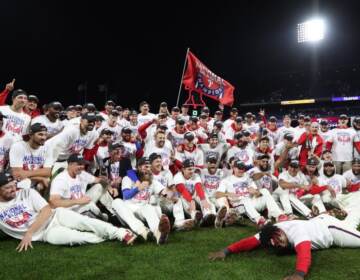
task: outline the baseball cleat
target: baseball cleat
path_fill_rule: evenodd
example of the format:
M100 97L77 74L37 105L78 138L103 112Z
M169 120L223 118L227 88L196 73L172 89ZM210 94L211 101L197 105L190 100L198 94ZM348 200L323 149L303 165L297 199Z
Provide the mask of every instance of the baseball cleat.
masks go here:
M176 230L182 231L186 231L191 230L194 228L195 224L194 220L190 219L186 219L188 220L184 220L184 222L180 225L176 227Z
M219 228L223 227L225 218L227 213L227 210L226 206L224 206L220 208L217 214L215 221L215 228Z
M170 226L170 222L167 216L163 214L160 219L159 225L158 229L160 233L160 236L158 240L157 241L158 244L161 245L165 243L166 242L171 229Z
M267 220L262 216L261 216L258 221L257 224L258 229L260 229L265 226L265 225L269 223L269 220Z
M216 219L216 215L212 214L208 214L203 217L203 218L200 222L200 226L202 227L206 227L214 225L215 219Z
M136 235L130 231L128 230L126 230L126 233L122 240L122 242L126 244L127 245L133 245L133 242L136 240L137 236L138 235Z
M199 225L203 217L201 212L200 211L196 211L194 217L194 219L195 225Z

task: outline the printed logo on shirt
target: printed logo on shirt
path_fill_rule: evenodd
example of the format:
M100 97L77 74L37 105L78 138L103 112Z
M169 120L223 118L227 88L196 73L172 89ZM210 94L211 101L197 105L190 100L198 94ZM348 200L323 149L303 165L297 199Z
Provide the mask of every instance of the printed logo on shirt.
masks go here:
M328 181L328 185L332 187L335 191L337 193L341 193L341 191L342 191L340 182L337 179L333 178Z
M242 150L236 153L235 154L234 156L240 160L246 163L247 162L248 162L250 158L247 151L246 150Z
M204 187L208 190L210 191L214 191L218 189L220 181L220 177L212 175L205 175L204 178Z
M249 192L248 191L248 182L244 181L246 182L242 182L234 183L233 185L234 191L235 189L235 194L239 195L240 196L248 196Z
M149 190L145 189L146 190L142 190L137 193L134 198L137 200L142 201L148 201L150 199L150 195Z
M5 223L14 228L18 228L25 224L29 221L32 216L27 210L25 206L23 204L19 204L7 209L0 212L0 220Z
M25 155L23 159L23 169L26 170L34 170L40 168L42 168L45 160L43 156Z
M350 143L351 141L350 134L346 132L338 132L337 135L337 140L341 143L345 144L346 143Z
M10 132L16 133L17 134L22 135L22 132L25 122L24 120L16 116L12 115L8 115L7 121L6 122L5 129Z
M70 187L70 199L78 199L82 197L83 197L84 194L83 194L81 185L77 184Z
M119 166L114 164L113 163L110 167L110 171L111 179L113 180L118 178L119 176Z
M185 186L189 193L192 194L194 193L195 189L195 184L191 183L185 183Z
M80 139L76 139L74 143L71 145L70 149L70 153L80 153L82 151L85 146L87 141L85 140L87 139L83 139L79 138Z
M270 190L268 191L272 191L272 178L269 176L263 176L260 180L261 184L261 188L264 188Z

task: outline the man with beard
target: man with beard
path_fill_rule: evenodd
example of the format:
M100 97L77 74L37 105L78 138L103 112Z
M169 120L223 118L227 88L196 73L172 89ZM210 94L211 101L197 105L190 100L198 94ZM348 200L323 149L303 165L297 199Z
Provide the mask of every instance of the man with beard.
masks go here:
M269 218L282 219L282 212L267 189L258 189L251 178L246 173L246 165L240 160L235 160L233 168L233 175L226 178L221 181L218 189L215 195L217 199L224 198L228 200L230 207L235 209L238 215L242 215L244 214L254 223L259 227L264 226L268 221L258 212L267 209Z
M174 224L174 228L177 230L191 230L194 226L194 221L191 219L185 219L184 211L182 203L177 194L177 193L171 172L168 170L164 170L163 168L161 155L156 153L152 153L149 157L153 179L157 181L163 185L164 189L161 195L156 197L157 203L161 208L164 213L172 213L175 219Z
M347 171L343 175L345 178L347 182L347 187L349 191L356 191L360 189L360 158L354 158L354 160L352 162L352 169Z
M23 110L27 102L27 94L23 89L18 89L12 92L12 106L4 105L6 106L0 106L0 112L8 118L4 121L3 130L12 134L17 140L21 140L23 135L27 134L28 132L31 120L30 116L26 114Z
M209 155L206 160L207 168L201 169L201 179L204 189L206 196L210 203L214 205L216 209L218 209L214 225L215 225L215 228L219 228L223 227L226 222L227 214L227 210L230 208L226 198L219 198L220 202L219 203L215 195L219 187L220 182L224 177L224 172L220 169L218 169L218 159L216 155Z
M332 151L333 158L336 169L336 173L341 174L345 173L347 170L351 169L351 163L353 159L353 153L354 147L359 146L359 142L355 139L356 133L353 128L350 128L347 126L348 122L348 118L346 114L341 114L339 119L339 123L338 127L332 130L332 134L326 144L326 149Z
M54 101L47 105L47 110L45 114L32 119L32 124L39 123L43 125L47 128L48 135L48 139L51 138L61 132L64 127L63 123L59 120L60 113L63 108L61 103L56 101Z
M232 157L234 157L242 161L247 167L251 167L253 165L254 151L248 146L247 137L241 132L239 132L234 135L234 141L236 142L236 146L231 147L227 152L227 160L231 158Z
M137 234L142 236L146 241L150 236L150 232L155 238L158 245L164 244L167 240L170 230L170 222L167 216L161 213L160 206L151 205L150 201L151 195L162 195L164 190L164 186L160 184L157 180L153 180L150 170L150 163L148 158L141 158L138 162L138 168L136 175L138 181L134 182L130 177L125 176L122 181L123 200L119 199L115 199L112 204L114 210L119 218L123 221ZM146 227L143 222L148 224L149 228Z
M123 157L130 159L132 166L135 167L136 165L136 159L141 157L143 154L143 150L139 142L135 141L134 140L132 136L132 130L128 127L124 127L121 131L121 136L124 147L124 150Z
M199 144L200 149L202 150L204 154L204 158L214 157L217 158L217 167L219 167L220 162L223 157L223 156L229 148L231 146L227 143L219 143L219 138L218 133L211 133L208 139L208 143L206 144Z
M9 155L10 161L10 166L14 177L19 180L30 179L32 186L37 188L38 192L49 186L49 178L51 175L51 168L53 163L51 155L51 151L44 146L47 136L47 128L43 125L39 123L31 125L30 132L30 137L29 141L20 141L15 143L11 146Z
M138 114L136 110L131 110L129 113L129 122L128 126L131 130L133 135L137 138L138 134L139 122L138 124L137 116Z
M245 238L232 244L226 248L217 252L209 253L209 260L223 260L229 255L252 250L261 246L267 248L272 248L279 253L283 253L295 250L296 254L296 271L290 276L285 277L284 280L302 280L307 274L311 265L311 250L327 249L333 246L344 248L360 248L360 232L356 230L360 220L360 210L348 216L345 220L339 220L329 215L324 214L307 221L301 220L280 222L274 225L270 224L263 227L260 232L251 237Z
M91 160L96 153L97 149L95 142L98 137L98 133L94 129L96 119L96 115L93 113L86 113L81 116L80 125L70 125L57 135L50 139L46 143L46 147L53 152L53 159L56 161L52 170L53 175L59 168L67 168L67 163L66 161L70 155L75 153L79 154L83 154L86 160Z
M329 161L330 162L324 162L324 170L323 174L319 179L319 184L329 186L333 191L332 193L328 191L324 191L321 197L324 203L327 203L341 210L348 212L348 213L358 206L360 199L360 192L356 191L345 194L346 190L347 184L346 180L343 175L336 174L335 170L335 166L333 162Z
M154 136L155 137L155 141L154 142L150 142L145 145L144 154L145 157L149 157L151 153L155 153L161 155L162 162L162 166L165 170L169 170L169 167L172 162L172 157L174 153L173 149L169 141L166 141L166 134L161 131L157 131Z
M201 226L209 226L213 225L216 218L216 210L214 205L210 204L204 192L202 183L201 179L199 175L195 173L195 165L194 161L190 159L185 159L182 164L182 170L174 176L174 183L177 190L180 194L184 209L187 214L190 215L191 219ZM201 212L197 211L197 205L200 205Z

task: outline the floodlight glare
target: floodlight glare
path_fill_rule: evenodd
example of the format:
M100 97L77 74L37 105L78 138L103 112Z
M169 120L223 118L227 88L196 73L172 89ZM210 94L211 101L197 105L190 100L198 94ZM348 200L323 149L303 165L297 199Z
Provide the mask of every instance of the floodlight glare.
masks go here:
M319 19L315 19L302 23L298 24L297 28L298 32L298 43L308 42L312 42L321 40L324 38L325 28L325 24L323 20Z

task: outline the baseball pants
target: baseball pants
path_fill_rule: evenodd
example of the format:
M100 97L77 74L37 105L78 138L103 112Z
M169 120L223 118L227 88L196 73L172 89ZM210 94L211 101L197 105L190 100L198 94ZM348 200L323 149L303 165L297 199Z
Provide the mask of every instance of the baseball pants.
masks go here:
M328 191L324 191L321 197L324 203L328 203L333 206L340 209L347 211L352 208L357 207L360 203L360 192L354 192L346 194L337 194L335 198L331 197L330 192Z
M195 194L192 198L200 207L202 213L204 217L210 214L216 215L216 210L215 205L211 204L207 198L204 198L209 202L210 208L211 209L206 209L202 206L200 198L198 198ZM179 199L181 199L183 206L184 211L188 214L190 215L191 219L195 219L195 216L196 212L190 212L190 203L182 197Z
M88 243L98 243L108 239L112 240L115 239L122 240L128 232L125 228L118 228L108 223L82 215L71 210L63 208L57 208L54 215L43 236L43 241L56 245L74 245Z
M140 234L144 233L147 229L142 221L146 221L149 226L151 232L155 234L155 236L158 235L158 228L160 220L161 215L162 215L161 211L160 206L154 206L149 204L133 203L129 201L124 201L120 199L115 199L112 204L112 207L115 211L117 216L129 226L136 234Z
M290 193L288 189L283 189L279 186L272 194L273 198L274 197L275 201L280 201L282 207L283 207L285 214L290 215L288 214L293 214L293 212L292 207L296 210L302 215L306 217L310 217L311 215L311 210L294 195L294 194Z
M314 195L310 194L306 194L300 198L300 201L304 203L306 205L314 206L318 209L319 213L323 213L326 212L326 209L324 205L320 195L318 194Z

